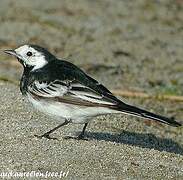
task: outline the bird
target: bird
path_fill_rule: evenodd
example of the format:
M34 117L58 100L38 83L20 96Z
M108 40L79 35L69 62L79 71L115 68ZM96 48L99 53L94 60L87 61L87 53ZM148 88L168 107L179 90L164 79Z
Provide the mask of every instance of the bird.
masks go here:
M58 58L46 49L40 46L32 44L26 44L14 49L4 50L4 52L17 58L17 59L23 67L23 73L20 82L20 90L23 96L25 96L35 108L49 116L59 120L59 125L41 135L36 135L36 137L42 138L44 137L50 139L57 139L50 136L50 134L61 127L70 123L83 124L83 128L80 134L74 139L85 139L85 131L88 124L94 117L107 114L117 114L122 113L161 122L176 127L183 125L172 118L167 117L150 112L146 110L126 103L115 96L106 87L90 76L81 69L72 63L68 61Z

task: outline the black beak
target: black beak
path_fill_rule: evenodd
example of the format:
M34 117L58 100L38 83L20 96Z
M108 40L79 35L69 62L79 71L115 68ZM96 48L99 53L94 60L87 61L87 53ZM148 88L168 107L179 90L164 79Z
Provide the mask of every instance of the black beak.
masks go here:
M5 53L11 55L16 56L17 58L17 54L15 50L4 50Z
M19 59L21 59L21 57L17 54L15 50L4 50L4 53L17 57Z
M16 57L20 63L24 65L23 61L20 55L17 54L15 50L4 50L5 53Z

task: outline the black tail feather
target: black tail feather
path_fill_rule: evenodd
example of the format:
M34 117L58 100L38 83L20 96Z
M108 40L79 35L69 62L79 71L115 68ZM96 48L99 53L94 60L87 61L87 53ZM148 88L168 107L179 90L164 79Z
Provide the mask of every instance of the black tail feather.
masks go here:
M170 118L165 117L160 115L155 114L142 109L138 108L134 106L129 105L124 103L120 103L117 107L118 110L125 113L140 117L145 118L146 118L157 121L176 127L181 126L182 124Z

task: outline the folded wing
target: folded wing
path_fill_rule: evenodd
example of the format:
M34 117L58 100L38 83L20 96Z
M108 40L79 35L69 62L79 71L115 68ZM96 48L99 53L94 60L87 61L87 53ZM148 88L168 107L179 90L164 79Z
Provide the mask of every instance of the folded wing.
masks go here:
M83 85L77 81L66 81L56 80L52 82L44 82L36 81L29 87L29 91L34 97L47 99L54 100L71 104L75 104L85 106L100 106L102 107L115 106L116 104L114 100L110 98L105 96L105 95L94 90L87 86Z

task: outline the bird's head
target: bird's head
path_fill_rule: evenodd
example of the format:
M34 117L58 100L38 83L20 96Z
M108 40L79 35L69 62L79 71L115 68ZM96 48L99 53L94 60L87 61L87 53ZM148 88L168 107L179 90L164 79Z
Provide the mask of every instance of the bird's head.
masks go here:
M24 45L12 50L4 50L5 53L15 56L18 60L24 67L24 68L28 67L32 67L33 70L41 68L47 64L50 61L55 57L45 49L39 46L35 45Z

